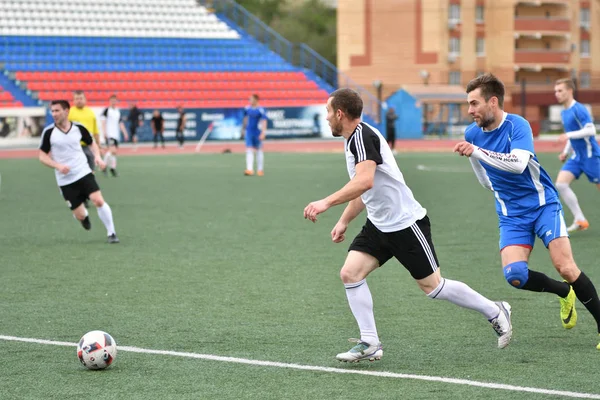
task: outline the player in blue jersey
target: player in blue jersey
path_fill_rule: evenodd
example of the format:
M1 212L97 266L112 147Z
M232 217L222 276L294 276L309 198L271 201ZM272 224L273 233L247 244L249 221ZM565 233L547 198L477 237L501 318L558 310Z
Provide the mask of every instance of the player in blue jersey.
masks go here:
M555 85L555 94L557 101L565 108L560 112L565 133L559 136L559 142L566 143L565 150L558 156L563 163L567 158L571 149L573 153L572 156L564 165L557 177L556 186L564 202L573 214L574 220L573 224L566 229L570 232L589 229L589 225L579 205L578 200L570 185L573 180L578 179L582 173L586 175L589 181L595 184L600 190L600 148L595 138L596 129L591 116L587 109L580 103L574 100L573 94L574 84L572 80L567 78L558 80Z
M469 113L475 121L465 130L465 141L458 143L453 150L460 155L468 157L479 181L484 187L494 192L500 231L500 249L504 275L509 284L517 288L537 292L551 292L560 297L562 325L569 330L576 325L575 296L579 299L594 317L600 334L600 301L593 283L577 266L574 260L558 194L549 176L541 166L534 151L532 130L528 122L520 116L504 112L503 103L505 90L501 81L491 74L485 74L471 81L467 86ZM528 260L533 247L536 234L548 249L554 266L564 281L554 280L542 273L529 269Z
M250 98L250 105L246 106L244 110L244 114L242 131L242 135L245 135L246 151L246 169L244 174L248 176L254 175L254 153L256 153L257 167L257 176L264 176L264 154L262 148L262 143L266 136L267 120L265 109L259 106L259 95L253 94Z

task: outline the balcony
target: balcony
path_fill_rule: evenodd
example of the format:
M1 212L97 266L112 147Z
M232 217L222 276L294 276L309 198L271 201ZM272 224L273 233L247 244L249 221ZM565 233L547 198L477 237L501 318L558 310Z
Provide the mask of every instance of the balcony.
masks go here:
M530 17L516 17L514 21L514 28L515 32L520 32L533 34L537 33L542 34L542 33L549 34L557 34L562 35L569 34L571 30L571 23L569 19L565 18Z
M519 65L524 64L529 64L544 65L555 64L563 66L570 63L570 52L566 50L556 50L534 49L517 49L514 56L515 64Z
M546 4L551 4L565 6L569 6L570 4L570 0L519 0L515 3L518 5L536 6L540 6Z

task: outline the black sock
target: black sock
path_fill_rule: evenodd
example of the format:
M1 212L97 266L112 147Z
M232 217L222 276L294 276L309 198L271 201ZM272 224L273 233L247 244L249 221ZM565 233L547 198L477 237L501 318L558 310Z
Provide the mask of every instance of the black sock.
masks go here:
M600 300L594 285L588 277L581 271L579 278L571 284L579 301L583 304L592 315L597 323L599 334L600 332Z
M521 289L530 291L539 292L549 292L557 295L563 298L567 296L570 290L570 287L568 283L555 280L542 273L532 270L528 270L528 279L526 283Z

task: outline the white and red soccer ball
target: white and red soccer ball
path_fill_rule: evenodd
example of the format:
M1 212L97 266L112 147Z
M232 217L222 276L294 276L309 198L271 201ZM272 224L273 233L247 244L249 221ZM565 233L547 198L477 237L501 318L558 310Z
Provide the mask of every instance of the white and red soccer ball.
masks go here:
M87 368L93 370L104 369L111 365L116 358L117 352L117 345L112 336L105 332L97 330L86 333L82 338L81 338L77 346L77 355L81 363Z

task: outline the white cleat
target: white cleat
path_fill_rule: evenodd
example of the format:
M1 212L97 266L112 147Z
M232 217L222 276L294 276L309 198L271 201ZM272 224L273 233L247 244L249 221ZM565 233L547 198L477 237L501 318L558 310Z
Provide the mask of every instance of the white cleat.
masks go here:
M349 339L349 341L357 344L347 352L338 354L336 355L336 359L343 362L352 362L356 363L362 360L367 360L371 361L380 360L383 355L383 351L381 343L374 345L364 342L358 339Z
M512 336L511 308L508 302L497 302L495 303L499 308L499 312L498 316L490 320L490 322L495 332L498 336L498 348L502 349L508 346L511 340Z

